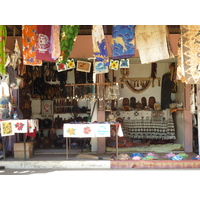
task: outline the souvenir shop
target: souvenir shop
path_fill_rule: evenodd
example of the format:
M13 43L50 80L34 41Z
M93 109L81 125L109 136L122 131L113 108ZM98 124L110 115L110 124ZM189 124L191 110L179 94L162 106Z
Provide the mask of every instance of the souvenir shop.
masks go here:
M198 154L198 133L197 100L199 72L198 67L199 59L194 56L198 48L198 37L194 34L199 31L200 26L180 25L180 34L169 34L168 25L113 25L111 34L105 34L104 25L92 25L91 35L79 35L80 25L22 25L22 36L7 36L7 29L5 25L0 25L0 71L1 75L0 94L1 141L0 152L4 152L6 156L15 156L15 150L26 144L32 144L32 153L27 156L34 157L34 151L65 149L80 153L84 152L111 153L113 160L149 159L155 157L155 153L178 152L194 152ZM189 156L183 153L175 154L165 154L165 158L184 159ZM190 42L185 42L185 36ZM190 33L186 37L185 31ZM141 156L146 151L146 155Z

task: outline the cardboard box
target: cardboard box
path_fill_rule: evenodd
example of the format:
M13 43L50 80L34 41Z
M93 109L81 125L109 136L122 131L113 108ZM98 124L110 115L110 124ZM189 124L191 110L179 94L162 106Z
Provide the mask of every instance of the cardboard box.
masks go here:
M14 143L14 158L19 159L24 159L24 143ZM26 142L26 158L28 159L32 157L33 155L33 142Z

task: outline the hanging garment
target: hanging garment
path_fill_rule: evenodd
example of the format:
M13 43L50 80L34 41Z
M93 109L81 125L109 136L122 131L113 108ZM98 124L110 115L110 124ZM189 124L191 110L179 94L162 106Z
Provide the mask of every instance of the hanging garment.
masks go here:
M168 29L166 25L137 25L135 29L135 32L136 46L139 52L141 63L142 64L154 62L159 60L168 59L174 57L174 56L171 50L169 39L169 34Z
M59 58L59 62L66 64L69 57L71 53L72 49L74 45L75 40L78 34L79 26L80 25L62 25L61 30L60 48L61 52L61 56Z
M36 59L36 43L37 39L36 32L36 25L23 25L22 28L22 36L23 54L23 63L24 65L41 66L42 64L42 60Z
M51 57L55 60L59 57L61 52L60 49L60 25L52 25L51 28L51 45L50 47Z
M112 58L115 59L119 59L133 57L135 54L135 49L134 30L134 26L132 25L114 25L112 29Z
M200 47L200 25L181 25L180 28L181 32L179 40L178 52L178 56L177 79L188 84L195 84L200 83L200 55L199 51Z
M6 72L6 71L4 67L4 66L6 62L6 54L5 50L7 35L7 30L5 25L0 25L0 73L5 74Z
M51 41L50 43L51 37L51 25L37 25L37 29L36 27L37 33L37 41L36 58L38 59L50 62L55 62L55 59L52 58L51 53Z
M93 25L92 32L93 49L93 53L96 58L97 61L103 62L105 66L109 66L110 62L109 64L109 59L107 50L106 45L104 34L103 28L102 25Z

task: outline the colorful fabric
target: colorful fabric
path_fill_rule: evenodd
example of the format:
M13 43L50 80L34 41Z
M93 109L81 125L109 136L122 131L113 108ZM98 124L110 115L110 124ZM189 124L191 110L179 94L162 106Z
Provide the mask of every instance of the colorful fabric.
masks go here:
M178 54L177 56L178 60L177 65L178 65L177 70L177 80L181 80L181 81L186 83L187 84L199 84L200 82L200 55L199 51L200 47L200 25L181 25L180 28L181 32L179 40L178 50Z
M134 26L132 25L114 25L112 29L112 57L113 59L117 59L133 57L135 54L135 47L134 30Z
M23 63L24 65L41 66L42 64L42 60L36 59L36 54L37 44L36 46L37 36L36 25L23 25L22 28L22 36L23 54Z
M5 74L6 72L5 68L4 67L4 66L6 62L6 53L5 49L7 36L7 30L5 25L0 25L0 73Z
M55 62L55 59L52 58L51 53L51 25L37 25L37 43L36 58L42 60L50 62Z
M104 33L102 25L93 25L92 33L93 49L93 53L96 58L97 61L103 62L105 66L109 66L109 59L107 50L106 43L104 35Z
M61 63L66 64L69 57L71 53L72 49L74 45L75 40L78 34L79 27L81 27L78 25L62 25L61 30L61 36L60 43L61 55L59 61L59 62L63 62Z
M51 28L51 48L50 46L51 57L55 60L59 57L61 52L60 49L60 25L52 25Z
M169 38L169 34L168 29L166 25L137 25L135 29L135 37L137 44L136 46L139 52L141 63L142 64L155 62L160 60L167 59L174 57L173 52L172 54Z

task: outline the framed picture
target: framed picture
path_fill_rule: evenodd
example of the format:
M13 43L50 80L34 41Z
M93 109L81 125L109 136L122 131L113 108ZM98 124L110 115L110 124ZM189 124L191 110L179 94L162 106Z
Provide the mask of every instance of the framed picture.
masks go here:
M11 120L7 120L9 121L1 121L1 134L2 138L4 136L10 136L15 134L13 128L13 124Z
M79 71L84 72L88 72L89 74L91 67L91 62L79 61L77 61L77 65L76 70Z
M51 100L43 100L42 103L42 114L45 115L52 115L53 113L53 101Z

